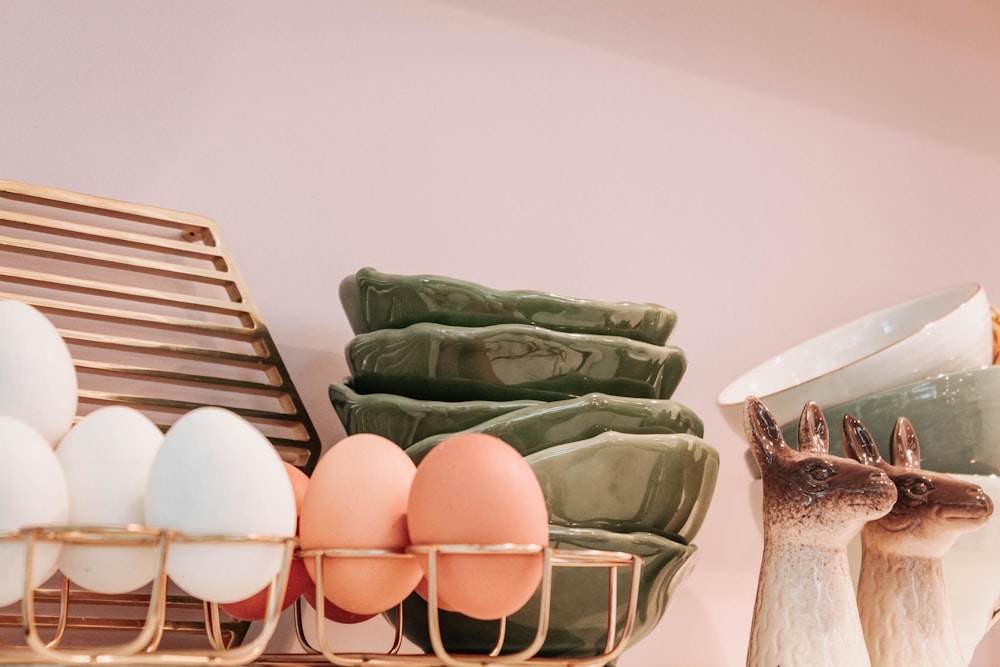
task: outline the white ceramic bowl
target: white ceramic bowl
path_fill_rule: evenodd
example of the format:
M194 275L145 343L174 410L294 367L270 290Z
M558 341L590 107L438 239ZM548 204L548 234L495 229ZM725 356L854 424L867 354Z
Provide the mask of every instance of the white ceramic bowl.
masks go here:
M735 432L743 436L742 412L746 397L753 394L765 403L780 425L797 419L805 402L812 400L823 406L836 404L901 385L942 374L986 366L992 362L993 344L990 306L983 288L977 284L967 284L932 293L859 318L799 344L746 372L722 391L718 398L719 409Z

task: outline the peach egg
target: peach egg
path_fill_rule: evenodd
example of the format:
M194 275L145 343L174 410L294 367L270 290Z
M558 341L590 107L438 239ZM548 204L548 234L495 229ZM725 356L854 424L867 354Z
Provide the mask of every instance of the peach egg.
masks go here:
M363 622L373 618L376 614L372 613L366 614L356 614L345 610L337 606L324 596L324 617L329 620L341 624L355 624ZM317 607L316 601L317 599L314 586L310 586L306 590L303 597L314 611Z
M235 618L249 621L265 619L270 585L252 596L236 602L219 604L219 608ZM280 606L281 611L287 608L312 586L312 580L307 571L304 562L297 558L291 561L285 593ZM297 516L301 517L301 508L310 478L301 470L287 462L283 461L284 467L291 483L295 499Z
M270 586L252 596L240 601L229 603L220 604L219 608L234 618L248 621L263 620L267 614L267 606ZM312 587L312 580L307 571L303 561L295 559L291 562L285 593L280 604L280 610L284 610L290 606L304 593Z
M406 454L390 440L374 434L353 434L336 443L321 457L311 478L303 503L300 527L300 546L302 550L346 548L403 550L409 543L406 516L407 501L416 466ZM412 592L422 576L422 571L415 558L407 556L389 557L332 556L323 558L322 570L324 597L341 609L359 615L380 613L396 605ZM314 579L316 574L315 559L304 556L307 568Z
M415 590L415 591L420 597L426 601L430 602L430 597L429 582L426 576L422 577ZM457 610L448 604L446 600L444 600L439 591L436 597L437 606L440 610L447 611L456 612ZM422 565L426 571L426 564Z
M544 545L548 544L548 514L543 492L531 468L518 451L497 437L481 433L464 433L442 440L422 460L414 477L408 502L408 525L412 543L423 545L494 545L499 544ZM447 602L447 607L476 619L494 619L513 614L525 604L537 588L542 572L542 557L536 554L518 555L443 554L438 557L437 579L438 599Z

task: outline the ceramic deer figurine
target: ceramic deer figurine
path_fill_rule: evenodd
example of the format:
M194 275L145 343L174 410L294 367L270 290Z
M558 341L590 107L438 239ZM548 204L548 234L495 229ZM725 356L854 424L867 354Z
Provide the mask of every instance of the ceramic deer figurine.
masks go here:
M866 667L870 665L858 613L855 590L849 568L847 546L866 522L886 514L896 500L896 488L880 469L829 453L829 436L822 413L814 402L807 403L800 418L797 451L786 444L772 415L758 399L750 396L744 406L744 424L747 438L761 471L763 487L763 552L747 658L747 667Z
M890 514L866 525L861 533L862 553L858 586L858 604L861 621L873 667L962 667L966 665L952 622L951 608L947 597L941 558L960 534L983 524L993 512L993 502L978 485L943 474L921 470L919 443L912 425L904 416L897 420L891 439L890 463L882 459L870 434L860 422L850 415L845 415L843 426L845 450L851 457L884 470L897 487L898 498Z

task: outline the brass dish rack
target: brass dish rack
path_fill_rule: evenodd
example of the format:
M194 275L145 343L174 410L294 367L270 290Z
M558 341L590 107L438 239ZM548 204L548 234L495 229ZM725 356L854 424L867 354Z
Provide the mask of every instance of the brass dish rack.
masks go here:
M0 299L17 299L34 306L51 319L70 348L79 381L79 418L103 405L122 404L139 409L165 430L182 414L202 405L218 405L236 412L262 430L285 460L310 473L320 453L321 443L272 338L214 221L201 216L9 181L0 181Z
M641 556L599 551L563 551L535 545L453 546L412 547L411 552L373 554L388 558L411 557L421 549L433 565L437 555L454 549L465 553L538 552L545 563L536 641L525 650L502 654L505 621L499 623L497 645L483 655L451 655L442 644L433 601L430 626L434 654L402 654L402 623L397 624L393 646L383 653L337 653L328 641L321 607L316 614L317 649L305 639L300 601L295 602L294 621L302 653L268 654L266 650L282 612L278 609L293 559L374 555L340 550L299 553L293 539L246 535L196 537L141 526L105 527L32 527L0 536L0 543L17 542L26 550L25 592L21 603L0 609L0 664L205 665L416 665L561 665L587 667L613 663L627 645L635 620ZM224 407L244 417L266 435L284 460L310 474L321 453L321 442L276 347L213 220L198 215L24 183L0 180L0 299L19 299L39 309L54 323L71 351L79 384L78 420L103 405L127 405L139 410L166 431L179 416L204 404ZM265 620L248 641L250 623L229 618L214 605L172 589L163 566L171 543L190 541L273 542L284 546L284 566L270 586ZM152 584L139 592L117 595L96 594L76 587L58 573L41 588L31 589L31 555L37 543L47 541L86 545L141 545L157 549L161 565ZM586 658L546 658L534 656L546 636L553 567L607 567L609 574L608 634L604 653ZM617 620L617 570L622 567L632 568L626 616ZM432 567L429 578L433 598L437 579ZM316 600L323 600L319 578Z

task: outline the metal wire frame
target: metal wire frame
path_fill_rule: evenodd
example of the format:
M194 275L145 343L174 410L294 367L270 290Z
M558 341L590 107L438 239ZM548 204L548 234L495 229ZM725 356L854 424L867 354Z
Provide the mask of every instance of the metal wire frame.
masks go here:
M138 526L114 527L33 527L0 536L0 542L21 542L24 546L23 596L21 622L26 644L17 646L0 646L0 665L16 664L107 665L234 666L255 663L261 665L333 665L337 667L431 667L518 667L537 666L596 667L613 663L624 650L634 627L643 558L633 554L587 550L560 550L538 545L442 545L412 546L404 550L368 549L329 549L297 550L295 538L211 535L195 536ZM160 644L169 623L166 564L170 547L179 543L224 544L272 544L283 549L281 568L270 585L261 627L252 641L236 644L224 636L217 603L204 603L201 622L190 621L190 630L207 638L207 645L195 648L164 647ZM457 655L445 649L438 620L437 589L438 585L437 564L441 554L488 555L539 555L543 564L536 632L528 647L503 654L506 620L500 618L495 648L480 655ZM428 629L433 652L425 654L401 654L403 623L402 605L397 606L395 636L390 649L357 654L333 650L324 620L323 558L427 558L428 600ZM103 616L92 619L70 616L69 582L63 579L56 616L43 618L36 612L38 593L32 586L36 547L43 542L80 545L156 548L158 564L150 592L132 597L130 604L142 603L146 616L129 627L135 634L127 641L117 643L63 644L68 622L102 631L109 628ZM607 640L602 654L581 658L536 658L548 631L554 567L594 567L608 569L608 593ZM312 559L317 605L314 630L320 647L315 649L306 639L302 627L300 602L296 603L296 630L304 652L293 654L267 654L266 649L277 625L293 559ZM625 614L618 630L618 567L629 567L631 575ZM42 637L42 628L53 629L49 637Z
M322 444L275 344L214 221L203 216L31 184L0 180L0 300L16 299L36 307L54 323L71 351L79 386L78 420L102 405L127 405L144 413L165 432L183 413L204 405L222 406L241 415L267 436L283 459L310 474L319 456ZM131 631L138 622L130 610L144 604L142 596L93 596L82 590L61 591L58 584L34 592L39 602L56 601L65 595L77 602L100 606L99 616L61 620L72 632L85 627L92 632ZM204 633L203 624L187 620L189 609L202 610L201 602L179 593L166 599L167 617L162 627L176 635ZM248 623L227 622L220 626L225 642L239 645L247 631ZM0 629L20 626L19 614L0 609ZM36 624L43 627L51 621L41 616Z
M614 663L627 647L635 625L641 576L642 558L634 554L593 550L564 550L538 545L499 544L495 545L413 545L401 552L385 550L329 549L299 550L296 557L313 560L316 607L314 632L319 646L314 648L306 638L301 618L301 606L296 606L296 632L305 654L265 654L255 663L274 667L294 665L333 665L337 667L601 667ZM324 623L322 565L322 558L367 557L412 558L419 555L427 558L428 602L428 632L433 651L426 654L401 654L404 621L401 603L397 608L394 642L389 649L380 652L348 653L334 651ZM487 555L508 554L513 555L538 554L543 560L543 573L539 588L539 607L534 640L523 649L503 654L507 619L499 619L496 642L493 649L479 654L453 654L444 645L439 622L437 596L437 560L441 554ZM608 569L608 611L604 652L594 656L565 658L536 656L548 633L554 567L582 567ZM630 579L622 628L618 630L618 571L619 567L629 567Z
M0 664L123 665L216 665L220 667L248 664L262 655L276 628L296 544L295 538L245 535L189 535L141 526L105 527L29 527L15 533L0 535L0 541L24 543L23 587L20 620L25 643L17 646L0 645ZM188 621L187 633L200 635L205 641L199 646L161 647L165 631L174 627L166 612L169 602L166 564L169 547L183 543L216 544L271 544L282 553L280 568L269 586L263 624L253 641L235 643L233 631L223 628L217 603L199 602L203 613L201 621ZM157 569L149 592L128 597L94 594L73 599L73 604L114 602L145 609L145 616L126 625L113 618L79 616L70 614L71 593L69 580L62 578L56 616L40 617L36 607L38 593L32 585L37 545L46 542L88 546L156 549ZM134 632L128 641L110 643L100 641L82 644L64 641L70 624L78 630ZM42 637L42 627L54 629L50 637ZM98 634L102 639L112 635Z
M321 443L281 356L214 221L203 216L22 183L0 180L0 299L17 299L35 306L54 322L69 347L79 379L80 417L102 405L125 404L144 412L165 430L182 414L204 404L226 407L247 419L267 435L284 459L310 473L320 453Z

